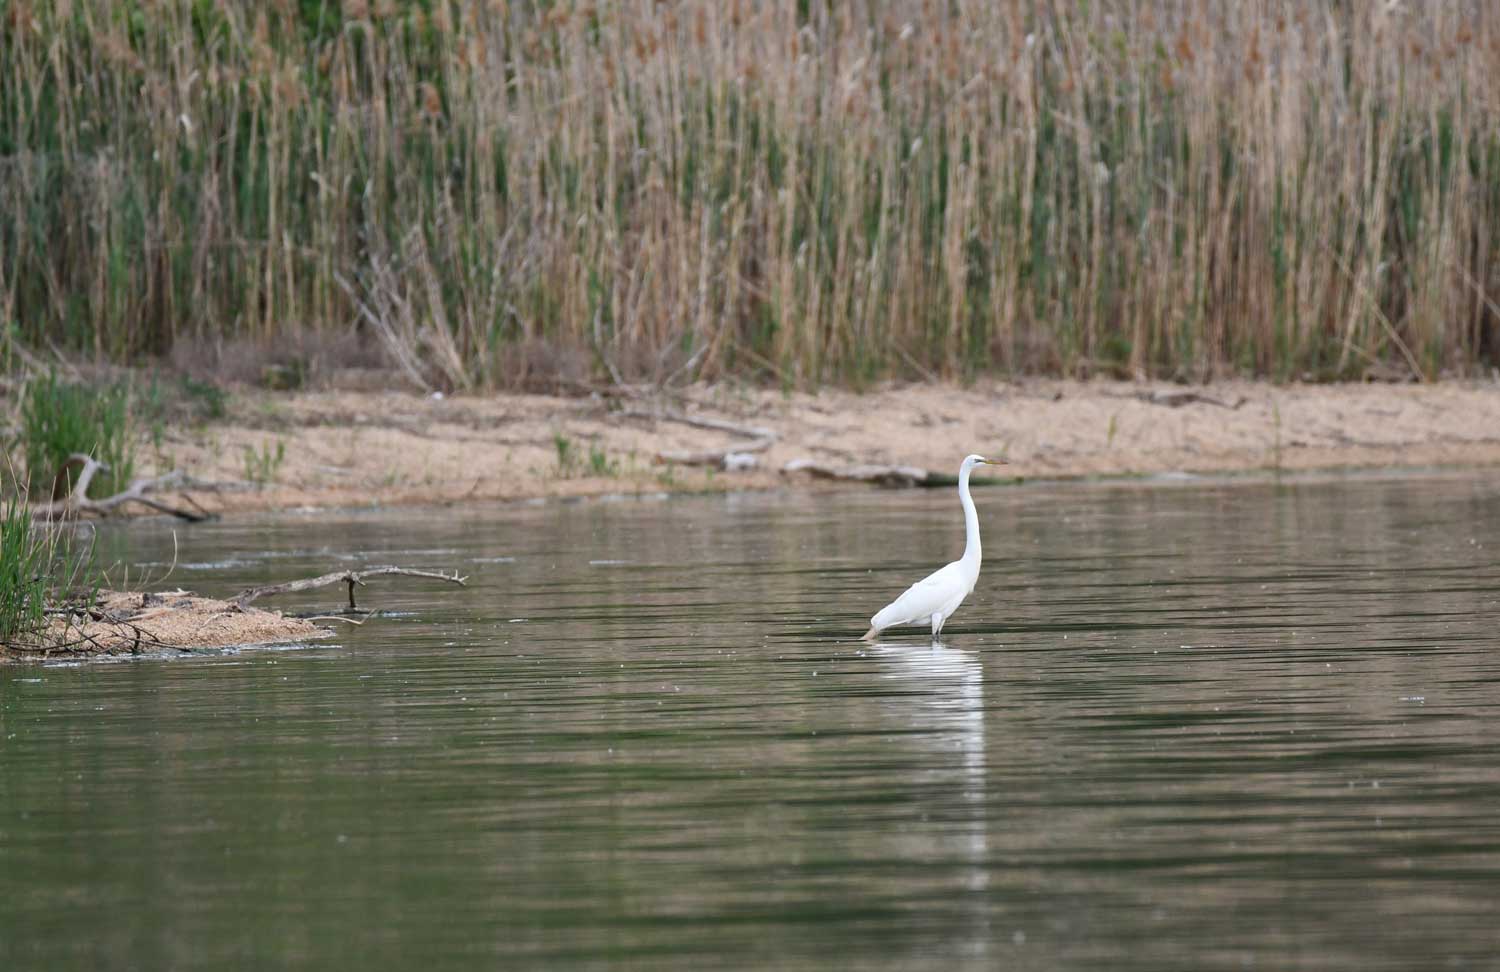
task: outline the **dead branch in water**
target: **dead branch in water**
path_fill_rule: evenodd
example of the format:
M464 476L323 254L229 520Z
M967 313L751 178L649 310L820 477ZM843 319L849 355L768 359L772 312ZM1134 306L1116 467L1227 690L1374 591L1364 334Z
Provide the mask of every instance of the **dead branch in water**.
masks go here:
M293 617L311 622L326 621L336 621L348 624L352 626L362 626L366 621L360 620L340 615L312 614L310 615L289 615Z
M300 592L324 587L343 582L348 585L348 606L345 613L356 613L360 611L355 602L354 590L356 586L365 586L365 578L391 575L408 576L438 580L464 587L468 578L454 574L386 565L353 570L344 570L309 578L247 589L229 600L240 608L261 597Z
M54 481L62 484L70 469L79 468L78 476L67 495L44 504L32 505L33 518L50 521L90 514L104 517L112 514L128 503L136 503L189 522L200 522L216 518L216 514L210 513L184 493L184 498L194 509L176 506L146 495L150 493L181 491L188 489L215 490L235 485L194 480L180 471L174 471L158 477L137 479L121 492L102 499L92 499L86 494L93 479L99 472L109 472L109 466L88 455L74 453L63 463Z

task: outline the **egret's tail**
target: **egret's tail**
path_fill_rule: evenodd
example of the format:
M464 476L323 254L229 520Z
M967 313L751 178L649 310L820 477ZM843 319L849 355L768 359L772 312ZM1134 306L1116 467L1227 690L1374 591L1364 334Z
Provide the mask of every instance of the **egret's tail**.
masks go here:
M879 629L872 626L862 637L862 641L871 642L875 641L879 634Z

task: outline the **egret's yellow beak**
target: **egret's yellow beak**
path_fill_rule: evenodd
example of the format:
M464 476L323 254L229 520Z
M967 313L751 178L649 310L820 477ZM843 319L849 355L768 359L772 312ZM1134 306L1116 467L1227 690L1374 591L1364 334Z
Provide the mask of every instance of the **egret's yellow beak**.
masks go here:
M979 461L984 464L997 465L1001 465L1008 464L1008 460L1001 458L983 458Z

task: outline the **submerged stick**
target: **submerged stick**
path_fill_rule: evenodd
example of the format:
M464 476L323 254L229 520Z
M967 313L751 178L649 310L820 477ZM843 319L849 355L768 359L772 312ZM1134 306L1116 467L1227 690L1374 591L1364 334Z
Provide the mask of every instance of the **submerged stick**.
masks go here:
M306 591L333 585L342 582L348 585L348 606L346 610L351 613L358 611L354 594L355 586L365 586L365 578L391 575L408 576L439 580L462 587L466 585L467 577L435 571L424 570L387 565L355 570L344 570L308 578L246 589L229 600L242 609L251 602L261 597Z

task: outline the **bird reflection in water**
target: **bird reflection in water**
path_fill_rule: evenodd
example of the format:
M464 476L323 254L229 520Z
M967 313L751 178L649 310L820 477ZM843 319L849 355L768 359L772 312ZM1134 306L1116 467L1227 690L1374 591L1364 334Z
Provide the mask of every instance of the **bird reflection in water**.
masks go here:
M948 647L880 642L871 645L867 653L880 661L879 675L903 683L903 692L883 699L917 733L923 745L931 748L937 757L928 763L923 778L932 785L935 800L945 793L957 793L957 806L940 807L939 818L961 817L965 824L957 830L964 836L958 849L968 868L963 882L969 891L983 890L988 882L986 863L988 844L984 804L987 784L983 665L980 654Z

